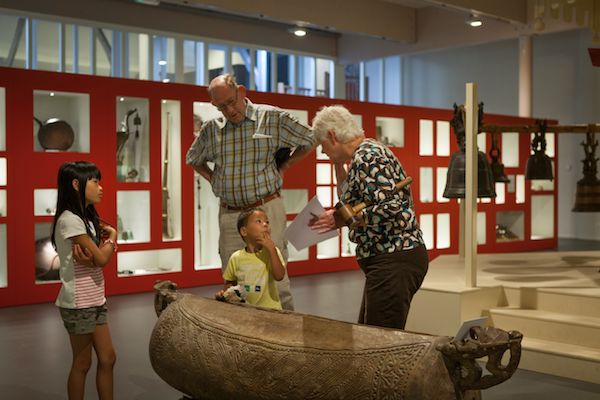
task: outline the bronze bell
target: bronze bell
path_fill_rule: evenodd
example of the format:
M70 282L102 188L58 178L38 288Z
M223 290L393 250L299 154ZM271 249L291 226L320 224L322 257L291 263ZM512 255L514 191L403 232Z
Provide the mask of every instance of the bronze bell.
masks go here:
M579 212L600 212L600 181L597 177L597 158L595 158L595 152L598 142L594 140L593 133L588 132L586 142L581 143L583 144L586 159L582 160L584 177L577 182L575 205L572 211Z
M535 133L531 146L534 153L527 161L525 179L530 180L553 180L553 170L552 161L549 156L545 154L546 144L545 134L547 126L545 120L544 122L539 123L540 131Z
M447 174L446 186L443 195L446 198L465 198L466 189L465 188L465 161L466 155L464 151L457 151L452 155ZM477 198L495 198L496 195L492 171L486 156L482 151L478 151L478 189Z
M506 183L510 182L509 178L505 175L504 168L504 164L499 161L501 153L498 147L495 132L492 135L492 146L489 153L491 160L491 168L494 182L499 182Z

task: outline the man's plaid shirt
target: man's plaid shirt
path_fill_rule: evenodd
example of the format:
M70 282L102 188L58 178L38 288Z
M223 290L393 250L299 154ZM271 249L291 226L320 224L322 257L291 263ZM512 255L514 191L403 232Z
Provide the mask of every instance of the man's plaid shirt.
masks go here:
M187 153L186 164L198 166L206 162L214 162L214 171L211 181L213 192L228 206L243 207L250 205L281 189L282 179L275 162L275 153L279 148L292 147L306 148L314 145L315 139L309 127L302 124L293 116L287 112L269 105L255 104L246 99L247 104L245 118L240 124L236 125L221 117L207 121L202 127L198 136Z

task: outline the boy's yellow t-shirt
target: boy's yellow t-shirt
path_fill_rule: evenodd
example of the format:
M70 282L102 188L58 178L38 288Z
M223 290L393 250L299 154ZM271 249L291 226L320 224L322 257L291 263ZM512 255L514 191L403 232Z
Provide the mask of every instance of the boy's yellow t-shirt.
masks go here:
M247 302L257 306L280 310L282 309L275 280L272 275L272 268L270 258L267 250L264 248L256 253L250 253L243 249L236 251L230 258L222 277L227 281L236 281L245 288L248 293ZM276 249L282 265L285 265L279 249Z

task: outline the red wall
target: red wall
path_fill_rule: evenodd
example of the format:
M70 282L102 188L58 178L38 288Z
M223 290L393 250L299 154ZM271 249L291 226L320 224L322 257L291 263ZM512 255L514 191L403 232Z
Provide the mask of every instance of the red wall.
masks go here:
M0 157L7 158L7 186L7 205L8 215L0 218L0 224L7 224L8 287L0 289L0 306L5 306L54 301L60 287L59 283L35 284L34 224L52 221L52 217L33 216L33 189L54 188L58 168L65 161L85 159L97 164L103 173L104 198L98 208L101 216L108 221L116 221L116 190L149 190L151 194L151 238L149 243L120 244L119 251L182 248L183 272L154 275L117 277L115 258L105 269L107 295L150 291L156 279L171 279L183 287L221 283L220 270L194 271L194 177L193 170L182 163L182 241L163 242L161 234L161 167L160 119L162 99L178 100L181 104L181 159L185 161L185 154L193 140L193 102L208 102L205 88L197 86L17 69L0 68L0 86L6 89L6 151L0 151ZM418 179L420 167L447 167L451 157L428 156L419 158L419 119L451 120L451 110L389 105L269 93L249 92L253 102L273 104L283 108L308 110L309 122L322 105L343 104L354 114L362 115L363 127L368 137L376 137L375 116L404 118L405 128L405 147L393 149L415 182L412 187L417 213L449 213L451 220L451 247L443 250L430 249L430 257L458 252L458 204L456 200L445 203L420 203ZM90 98L90 153L56 152L34 152L32 126L34 90L88 93ZM123 183L115 181L116 159L115 155L116 141L115 128L117 119L115 101L117 96L149 98L150 154L150 183ZM525 204L515 204L514 194L506 193L506 204L480 204L479 211L487 211L487 244L479 246L479 252L504 252L547 249L557 247L557 189L549 193L554 195L554 237L546 240L529 240L531 191L527 184ZM495 212L500 210L523 211L525 215L525 240L495 244ZM290 262L289 271L291 276L358 268L353 258L316 259L316 246L311 246L309 261ZM316 161L314 156L308 156L286 173L284 188L308 188L309 200L316 194ZM534 120L515 117L485 114L485 124L531 124ZM529 135L521 134L520 139L520 168L508 169L507 174L522 174L529 152ZM451 135L451 153L457 150L454 135Z

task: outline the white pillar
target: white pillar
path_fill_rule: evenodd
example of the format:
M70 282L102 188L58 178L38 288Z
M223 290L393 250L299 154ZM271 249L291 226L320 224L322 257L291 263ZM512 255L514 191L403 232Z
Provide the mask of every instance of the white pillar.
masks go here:
M518 89L519 95L519 99L518 103L519 109L519 117L532 117L532 37L529 35L519 36L519 85Z
M477 261L477 210L478 176L477 178L478 168L477 161L478 155L477 142L478 120L477 85L473 83L467 83L466 87L465 116L466 120L465 129L465 147L466 151L465 170L465 257L465 285L468 287L476 287Z

